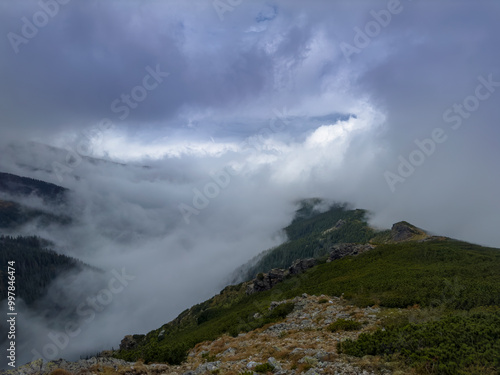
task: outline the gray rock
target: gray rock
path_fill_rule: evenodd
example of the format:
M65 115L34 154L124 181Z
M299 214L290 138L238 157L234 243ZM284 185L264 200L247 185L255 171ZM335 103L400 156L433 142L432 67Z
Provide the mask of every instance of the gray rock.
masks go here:
M227 349L222 353L222 356L234 355L236 353L236 349L235 349L231 347Z
M332 247L328 260L331 261L342 258L346 256L351 256L360 254L373 249L374 247L369 244L363 244L365 245L350 243L342 243Z
M217 362L210 362L202 364L195 370L195 374L202 374L208 371L209 372L216 370L220 365L221 362L219 361L215 361Z
M327 361L327 360L329 357L329 353L326 353L328 352L322 350L318 350L314 355L314 358L318 359L321 362Z
M267 363L272 366L277 371L281 371L282 369L281 365L280 364L274 357L269 357Z
M267 273L259 274L257 278L253 279L247 287L246 293L249 295L258 292L265 291L270 289L277 284L283 281L289 272L282 269L273 269Z
M338 229L342 227L346 222L345 220L341 219L339 219L333 228L336 229Z
M249 369L251 369L258 365L258 363L254 361L251 361L245 366Z
M302 259L296 260L288 270L291 275L296 275L304 272L308 269L313 267L317 264L317 260L313 258L310 258L306 259Z
M133 349L137 346L137 342L136 341L133 337L132 335L127 335L121 340L120 347L119 345L120 350L129 350Z
M163 330L165 329L161 330L158 336L158 340L162 340L165 336L165 330Z

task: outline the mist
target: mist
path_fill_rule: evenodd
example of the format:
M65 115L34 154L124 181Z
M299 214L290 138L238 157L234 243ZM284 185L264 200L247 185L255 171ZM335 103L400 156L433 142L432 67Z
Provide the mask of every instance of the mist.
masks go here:
M56 14L30 39L22 35L23 16L30 20L40 8L38 2L0 3L0 30L3 35L18 34L27 40L25 44L2 38L0 69L0 170L51 182L69 189L69 203L62 212L74 219L68 227L28 225L14 234L39 235L52 241L56 250L103 270L95 274L66 275L49 288L67 303L65 321L71 320L78 306L105 289L116 273L125 271L131 278L119 293L112 293L112 301L90 321L89 315L78 316L78 332L56 356L76 360L80 355L117 346L125 334L145 333L173 319L179 312L220 292L232 271L264 250L285 241L282 230L292 220L298 199L316 197L372 211L371 225L384 229L403 219L430 232L488 246L500 247L500 213L498 162L500 71L498 4L492 0L475 3L464 1L403 1L398 2L376 1L307 1L244 2L221 14L211 2L147 1L71 2L59 5ZM20 324L25 344L20 362L33 359L32 348L42 354L50 332L61 332L54 317L38 316L24 307ZM27 203L51 213L55 209L31 198ZM52 293L42 302L49 305L59 298Z

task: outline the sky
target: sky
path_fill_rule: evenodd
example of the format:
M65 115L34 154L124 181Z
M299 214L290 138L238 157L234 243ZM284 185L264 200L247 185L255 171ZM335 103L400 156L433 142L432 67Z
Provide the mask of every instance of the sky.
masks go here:
M161 325L186 308L218 292L229 272L260 252L285 240L280 230L291 220L298 199L313 197L346 202L372 211L371 224L385 229L402 219L433 233L500 248L499 173L500 63L498 1L459 1L402 0L378 1L219 0L161 1L25 0L0 2L0 170L49 181L73 190L72 214L80 220L67 232L45 230L38 233L55 241L59 250L112 272L126 267L137 279L61 353L71 357L84 350L93 350L92 342L116 346L126 333L144 333ZM32 318L41 333L49 324L41 318ZM112 318L123 323L118 329L109 326ZM29 226L23 233L40 230Z

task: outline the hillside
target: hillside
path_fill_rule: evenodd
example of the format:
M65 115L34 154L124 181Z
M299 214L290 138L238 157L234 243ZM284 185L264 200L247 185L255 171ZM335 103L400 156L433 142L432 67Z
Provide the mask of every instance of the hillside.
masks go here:
M38 226L45 227L52 224L61 225L67 225L71 223L71 218L64 215L55 215L42 210L24 206L16 202L0 200L0 229L11 230L32 222L36 222Z
M21 197L36 196L42 199L46 203L63 203L68 190L64 188L54 184L30 178L0 172L0 192L13 196Z
M262 272L266 272L274 268L289 268L296 259L317 258L327 255L333 245L341 243L365 243L380 233L368 226L367 219L367 211L359 209L350 209L347 204L333 204L324 212L318 211L317 207L326 204L317 198L302 201L291 224L284 229L288 240L281 245L264 252L237 270L233 282L249 280Z
M492 340L479 344L498 348L500 336L496 334L496 321L500 304L500 252L496 249L488 248L445 238L428 238L424 240L382 244L357 256L350 256L320 264L297 276L290 276L269 291L247 295L245 283L225 288L220 294L183 312L173 321L145 335L128 336L122 341L121 350L113 354L117 357L131 361L142 359L148 362L180 363L186 359L187 351L198 343L213 340L225 334L235 337L242 332L249 332L283 319L295 309L295 303L286 303L270 310L274 301L290 300L305 293L309 295L325 295L329 298L342 296L359 307L374 306L402 309L412 307L428 318L420 318L421 326L407 326L413 322L403 314L393 325L389 324L385 334L375 337L375 343L364 337L359 348L354 344L344 349L348 353L362 356L366 354L394 355L408 365L430 367L434 369L430 373L458 373L438 371L439 367L456 369L456 356L453 348L463 343L471 355L468 365L472 374L475 365L497 366L497 357L482 363L484 358L475 354L484 346L468 348L469 343L466 336L457 338L453 335L443 335L439 331L425 330L425 325L441 324L441 329L451 330L457 318L473 332L477 329ZM385 340L384 335L396 335L401 329L409 331L407 340L411 341L413 331L417 335L425 334L429 340L422 349L422 356L408 356L408 350L396 345L389 353L377 348L378 338ZM441 355L433 357L424 357L439 338L445 342L434 349ZM481 320L476 322L477 313Z
M50 249L51 243L35 236L29 237L20 237L0 236L0 300L7 299L7 261L15 261L16 278L23 281L16 284L17 288L16 295L21 298L29 305L33 304L34 302L45 294L46 289L55 278L63 273L71 270L80 269L87 266L83 263L73 258L59 254Z
M53 184L42 181L0 172L0 229L8 230L12 230L26 224L34 222L41 227L45 227L52 224L61 225L67 225L71 223L71 219L68 215L55 214L50 211L53 206L64 206L67 202L67 195L69 190ZM26 199L37 198L45 204L44 209L31 207L24 203Z

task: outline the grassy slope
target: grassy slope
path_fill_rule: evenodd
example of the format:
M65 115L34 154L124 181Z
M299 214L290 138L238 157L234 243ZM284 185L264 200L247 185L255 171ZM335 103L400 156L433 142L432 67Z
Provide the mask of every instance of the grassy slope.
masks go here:
M254 329L272 321L279 320L279 316L266 316L267 308L271 301L287 299L305 293L311 294L344 295L360 305L378 304L390 307L405 307L417 304L421 306L444 306L449 309L469 309L480 306L500 305L500 251L453 240L413 242L379 245L376 249L358 256L345 258L329 263L320 264L297 277L291 277L269 291L246 296L242 285L229 287L219 295L182 313L174 322L167 324L143 337L137 336L140 342L135 350L119 352L117 356L129 360L164 361L175 363L182 360L187 349L204 340L212 340L226 332L233 334ZM264 314L262 318L253 318L255 313Z
M366 243L378 233L368 226L365 210L356 209L354 210L348 209L346 205L334 205L327 211L319 214L314 212L312 207L303 201L303 207L297 211L295 220L284 230L289 240L276 248L266 251L255 265L247 267L243 266L246 280L253 279L259 272L267 272L273 268L288 268L295 260L313 257L317 258L328 254L332 245L339 243ZM344 220L344 224L336 229L332 229L339 220Z

